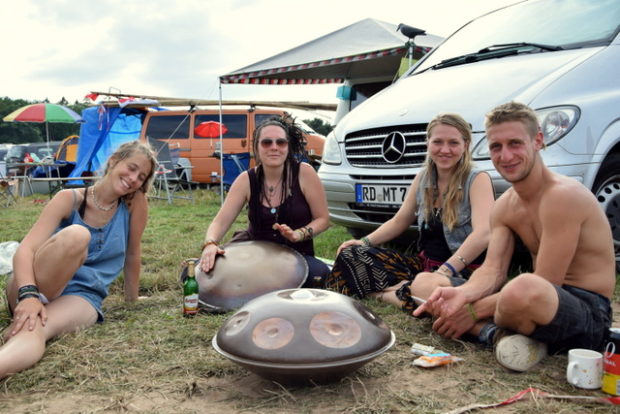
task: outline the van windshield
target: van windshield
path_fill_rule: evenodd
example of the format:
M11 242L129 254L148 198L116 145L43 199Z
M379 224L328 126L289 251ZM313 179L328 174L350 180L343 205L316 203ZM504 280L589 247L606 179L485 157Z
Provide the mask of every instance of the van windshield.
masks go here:
M493 12L476 19L457 31L435 50L412 73L418 73L449 59L479 52L494 45L525 44L546 45L535 51L542 52L549 51L554 47L564 49L606 45L612 41L618 33L620 20L620 0L541 0L522 3ZM461 63L470 63L468 59Z

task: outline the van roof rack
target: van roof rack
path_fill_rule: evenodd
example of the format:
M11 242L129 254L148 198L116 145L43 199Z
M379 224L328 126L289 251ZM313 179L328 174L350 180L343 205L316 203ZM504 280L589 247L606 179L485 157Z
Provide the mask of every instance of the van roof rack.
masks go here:
M120 105L118 99L127 98L134 98L154 100L158 102L149 105L144 103L130 103L123 105L126 107L163 106L206 106L221 105L219 100L211 100L184 98L178 98L136 94L126 94L106 92L91 91L88 96L97 95L112 98L118 98L115 100L112 99L97 103L93 103L93 105L116 106ZM314 103L306 101L265 101L243 100L223 100L221 104L231 106L248 106L253 107L260 106L264 106L280 108L287 108L307 110L319 110L336 111L337 105L328 103Z

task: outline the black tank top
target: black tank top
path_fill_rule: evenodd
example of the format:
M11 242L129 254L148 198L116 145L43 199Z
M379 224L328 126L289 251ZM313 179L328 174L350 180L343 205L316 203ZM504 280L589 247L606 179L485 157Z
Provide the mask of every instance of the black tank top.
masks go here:
M251 194L249 204L249 231L254 240L261 240L270 241L289 246L304 255L314 255L313 240L296 243L292 243L280 235L278 231L271 229L276 220L276 214L271 212L271 208L263 205L260 200L261 192L261 184L258 180L256 168L251 168L248 172ZM292 176L290 194L280 206L274 206L277 210L277 219L280 224L286 224L294 230L307 225L313 220L310 208L301 190L299 179L300 164L296 162L291 167Z

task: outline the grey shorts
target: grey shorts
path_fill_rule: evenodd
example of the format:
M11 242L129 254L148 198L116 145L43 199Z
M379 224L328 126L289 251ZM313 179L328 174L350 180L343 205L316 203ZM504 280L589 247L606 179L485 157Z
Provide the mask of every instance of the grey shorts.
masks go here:
M555 286L559 299L558 310L552 321L547 325L537 327L530 337L548 344L549 354L564 352L573 348L585 348L599 351L603 350L604 342L612 321L612 311L609 299L599 294L572 286Z

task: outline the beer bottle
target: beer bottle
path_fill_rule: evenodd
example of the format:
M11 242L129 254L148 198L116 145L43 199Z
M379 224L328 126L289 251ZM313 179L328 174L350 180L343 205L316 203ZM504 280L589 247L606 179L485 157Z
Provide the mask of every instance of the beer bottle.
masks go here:
M187 277L183 284L183 315L187 317L193 316L197 313L198 307L199 289L198 284L195 278L195 260L187 260Z

